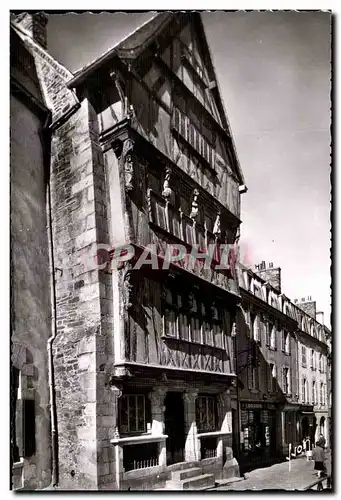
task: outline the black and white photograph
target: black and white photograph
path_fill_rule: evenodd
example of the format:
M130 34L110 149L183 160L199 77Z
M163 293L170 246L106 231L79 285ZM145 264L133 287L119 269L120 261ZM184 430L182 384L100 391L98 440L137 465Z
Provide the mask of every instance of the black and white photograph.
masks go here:
M332 227L333 163L332 120L333 12L329 10L9 10L9 225L10 253L9 322L8 363L9 442L8 489L17 492L172 492L336 491L333 479L334 426L333 395Z

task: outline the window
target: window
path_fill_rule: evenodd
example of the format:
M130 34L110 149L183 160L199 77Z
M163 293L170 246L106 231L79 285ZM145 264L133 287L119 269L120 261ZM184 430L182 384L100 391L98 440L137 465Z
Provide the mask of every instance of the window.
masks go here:
M178 133L202 158L206 160L206 162L214 168L214 139L212 136L213 144L205 135L205 129L200 122L199 124L200 130L187 115L189 114L174 106L173 123L173 127Z
M129 433L146 432L146 399L144 394L130 394L128 395L123 395L119 401L120 403L120 432L123 434Z
M272 323L268 322L266 322L266 328L265 332L266 336L266 345L269 346L270 344L270 332L271 332L273 327Z
M260 341L260 319L259 315L251 315L251 323L252 327L253 339L258 342Z
M288 332L285 332L285 352L286 354L290 354L290 336Z
M268 391L271 392L276 392L277 388L276 377L276 366L274 363L270 363L269 366L268 388Z
M282 389L284 394L290 394L291 389L290 385L290 372L289 368L285 367L283 369L282 375L283 379L282 384Z
M315 362L315 354L314 349L311 349L310 355L311 359L311 369L314 370L316 369Z
M258 356L257 345L252 341L249 342L248 371L248 385L249 389L255 390L259 390L259 381L258 360Z
M199 432L208 432L216 430L217 426L217 404L215 396L199 396L196 400L196 419L197 427Z
M320 403L321 405L325 405L325 398L324 389L324 385L322 382L320 385Z
M322 372L323 372L323 366L322 353L319 353L319 371Z
M271 326L270 335L270 346L272 349L276 349L276 330L275 325L272 324Z
M302 397L302 401L303 403L307 402L307 382L305 378L302 379L301 393Z
M230 333L231 326L228 317L224 312L220 305L215 303L206 301L205 303L192 293L182 295L174 291L166 290L163 297L163 311L164 335L170 337L174 337L193 342L206 344L222 348L224 348L224 338L225 332Z
M313 405L316 404L317 400L316 402L316 383L314 380L312 383L312 403Z
M177 337L177 330L176 313L176 309L174 303L175 303L173 295L171 291L167 289L164 305L164 334L168 336Z
M302 364L302 366L306 367L306 347L302 345L301 348Z

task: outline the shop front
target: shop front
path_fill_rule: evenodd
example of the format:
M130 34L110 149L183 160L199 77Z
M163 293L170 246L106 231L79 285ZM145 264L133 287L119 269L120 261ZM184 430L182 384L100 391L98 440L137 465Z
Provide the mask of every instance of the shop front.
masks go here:
M274 404L258 403L247 403L245 402L241 404L241 413L240 417L241 421L240 450L240 466L246 469L255 465L263 464L272 462L276 457L276 408Z

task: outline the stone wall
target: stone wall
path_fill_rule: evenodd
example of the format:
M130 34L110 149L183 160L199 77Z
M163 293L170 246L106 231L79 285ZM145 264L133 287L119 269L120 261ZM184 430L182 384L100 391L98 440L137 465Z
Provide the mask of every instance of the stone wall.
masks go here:
M24 459L22 487L26 489L39 489L49 486L51 479L51 451L47 353L47 341L51 334L50 269L49 261L46 204L46 178L43 157L43 146L40 138L41 122L18 98L11 96L10 104L11 122L11 141L10 145L11 179L11 268L12 302L11 306L12 352L12 360L14 367L21 371L22 398L35 400L35 425L36 429L35 454ZM18 351L24 354L17 355ZM23 419L23 414L18 418Z
M106 219L107 196L103 160L98 142L97 117L88 101L84 100L79 111L55 132L52 139L53 148L51 169L52 173L52 202L54 245L56 250L55 263L57 270L57 335L54 345L54 356L57 404L60 475L59 487L65 489L95 489L112 485L115 473L113 451L109 441L114 431L113 420L113 395L108 385L111 357L113 352L112 339L112 293L111 276L98 269L95 257L95 242L109 243Z

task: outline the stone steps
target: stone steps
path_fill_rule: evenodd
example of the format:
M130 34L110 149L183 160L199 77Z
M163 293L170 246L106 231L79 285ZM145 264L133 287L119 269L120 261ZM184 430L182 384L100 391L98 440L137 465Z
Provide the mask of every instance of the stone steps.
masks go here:
M172 479L167 481L166 482L166 490L204 490L215 486L215 478L213 474L202 474L202 469L197 467L191 467L193 468L184 469L172 472Z

